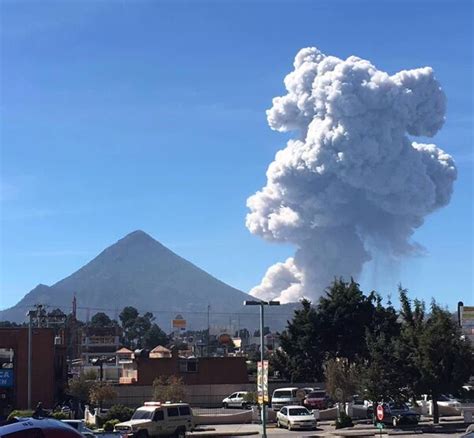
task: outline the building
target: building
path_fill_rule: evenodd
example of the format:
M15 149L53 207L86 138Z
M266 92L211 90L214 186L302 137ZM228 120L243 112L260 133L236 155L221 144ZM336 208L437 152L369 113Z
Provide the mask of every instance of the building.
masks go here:
M474 346L474 306L465 306L461 301L458 305L458 309L459 321L462 331L466 338L470 340L472 346Z
M75 362L74 369L78 372L86 372L92 370L96 371L98 375L101 374L104 380L119 382L121 366L118 363L117 352L120 346L120 328L116 326L99 327L87 325L81 328L81 362Z
M61 336L56 336L53 328L32 328L31 405L33 408L40 400L46 408L52 408L56 402L62 399L64 395L64 390L67 383L67 371L66 350ZM0 415L4 415L12 409L28 409L28 328L24 327L18 328L0 328Z
M174 376L181 377L185 385L193 385L230 384L244 384L249 383L245 357L194 357L186 358L179 356L178 351L173 349L170 357L149 357L147 354L140 357L135 356L131 364L124 364L120 383L125 384L148 385L152 385L155 378L165 376L165 377Z

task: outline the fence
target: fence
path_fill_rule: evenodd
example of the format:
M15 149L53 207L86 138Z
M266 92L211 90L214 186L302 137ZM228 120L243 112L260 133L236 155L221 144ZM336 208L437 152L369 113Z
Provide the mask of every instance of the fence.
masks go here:
M255 383L250 383L246 384L218 384L196 385L185 385L185 401L194 407L207 408L218 408L222 407L222 400L234 392L243 391L256 392L256 387ZM143 405L144 401L149 401L153 399L153 388L151 385L147 386L131 385L116 385L115 387L118 397L114 400L114 404L121 404L133 408ZM282 382L269 382L269 389L270 397L275 389L292 386L305 387L313 387L324 388L324 383L304 383L294 384Z

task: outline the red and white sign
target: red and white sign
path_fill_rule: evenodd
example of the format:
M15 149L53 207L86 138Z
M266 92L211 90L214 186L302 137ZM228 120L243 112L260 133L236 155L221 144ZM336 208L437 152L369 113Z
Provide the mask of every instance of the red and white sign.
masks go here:
M378 405L376 411L377 419L380 421L382 421L384 417L384 409L382 404Z

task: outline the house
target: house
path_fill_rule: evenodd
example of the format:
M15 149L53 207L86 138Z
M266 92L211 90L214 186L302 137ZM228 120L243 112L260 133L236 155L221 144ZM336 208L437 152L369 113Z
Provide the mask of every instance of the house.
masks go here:
M245 358L241 357L181 357L176 350L172 350L171 355L167 357L163 356L160 357L143 354L139 356L135 355L133 363L124 365L119 383L123 384L152 385L155 378L165 376L165 377L174 376L181 377L185 385L226 384L244 384L249 382Z

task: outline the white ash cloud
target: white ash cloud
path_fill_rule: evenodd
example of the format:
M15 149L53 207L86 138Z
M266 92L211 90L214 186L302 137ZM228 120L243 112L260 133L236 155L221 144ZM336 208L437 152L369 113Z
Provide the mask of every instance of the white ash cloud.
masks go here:
M298 53L294 62L294 70L284 79L287 95L273 99L273 106L267 112L268 123L272 129L280 132L295 131L296 135L277 155L267 169L267 185L248 199L246 225L251 232L271 241L291 243L298 247L294 257L270 267L259 285L249 293L262 299L279 299L283 302L296 301L302 297L317 298L335 277L358 277L364 263L371 259L370 248L381 248L390 256L397 257L415 252L420 246L410 240L413 232L422 225L426 215L449 203L457 173L453 158L434 145L412 142L408 136L434 136L444 123L445 96L430 67L406 70L390 75L378 69L366 60L353 56L345 60L325 55L315 48L304 48Z

